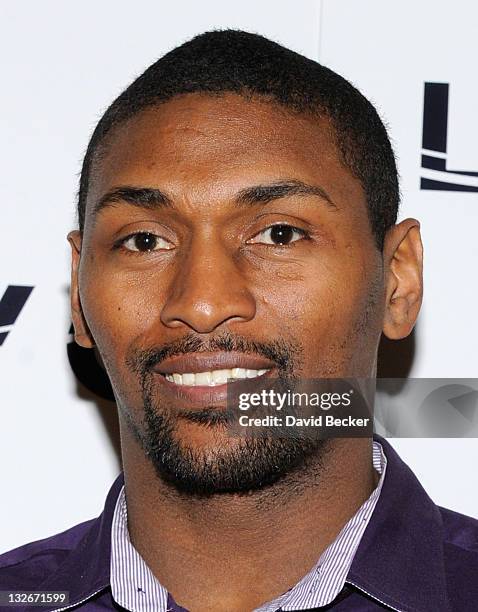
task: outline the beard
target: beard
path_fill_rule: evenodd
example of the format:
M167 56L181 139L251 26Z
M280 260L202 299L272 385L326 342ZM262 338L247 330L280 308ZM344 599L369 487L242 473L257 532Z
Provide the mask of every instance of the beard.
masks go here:
M247 493L264 489L305 468L312 458L316 460L321 459L329 440L294 437L260 436L262 437L225 438L226 442L212 449L200 450L189 447L175 437L173 420L159 413L151 406L145 403L145 418L146 430L142 438L142 446L160 479L174 487L178 492L198 496L208 496L221 493ZM221 427L216 417L210 417L215 423L211 425L207 416L191 419L207 427ZM226 443L234 439L234 444ZM206 409L201 414L208 414Z
M287 478L297 483L299 473L305 473L308 467L320 465L327 450L330 440L312 438L308 435L280 436L273 434L250 437L242 436L228 437L225 431L228 424L234 416L230 410L221 410L208 406L195 410L184 410L174 415L155 393L151 368L172 355L214 350L237 351L265 356L277 365L278 377L282 385L292 386L300 363L301 347L296 343L287 343L282 340L268 343L252 342L242 337L226 333L206 343L190 334L180 340L157 349L146 351L133 350L128 355L127 366L139 377L144 415L141 431L134 423L129 413L126 420L153 466L159 479L175 488L179 493L201 497L227 493L244 494L265 489ZM209 429L212 437L218 443L207 448L194 448L177 436L177 424L181 419Z

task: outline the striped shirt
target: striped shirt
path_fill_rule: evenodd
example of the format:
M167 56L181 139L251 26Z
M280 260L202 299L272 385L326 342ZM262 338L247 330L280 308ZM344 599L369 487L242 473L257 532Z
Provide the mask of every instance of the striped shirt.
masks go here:
M333 601L342 589L355 553L378 500L385 476L387 460L380 443L373 441L373 466L380 475L379 482L370 496L342 529L335 540L324 550L316 564L296 585L280 596L256 608L254 612L270 612L298 610L305 610L326 605ZM110 575L112 595L116 602L131 612L168 612L168 592L155 577L130 540L127 525L127 511L124 485L117 499L112 523Z

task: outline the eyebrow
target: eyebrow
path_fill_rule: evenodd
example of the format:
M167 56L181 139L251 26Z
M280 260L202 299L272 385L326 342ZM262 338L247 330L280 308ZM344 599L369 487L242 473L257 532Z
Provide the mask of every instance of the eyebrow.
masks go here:
M287 197L298 195L314 195L322 199L328 206L337 209L336 205L326 191L318 185L312 185L296 179L282 180L267 184L261 184L241 189L234 198L234 204L241 206L253 206L259 204L266 204L272 201ZM121 186L113 189L104 194L94 206L93 215L95 216L106 207L123 202L145 209L174 208L174 204L171 198L158 188L126 186Z
M154 209L164 207L172 207L173 203L167 195L157 188L125 186L119 186L105 193L98 201L95 205L93 211L95 217L99 212L105 208L115 204L124 202L141 208Z

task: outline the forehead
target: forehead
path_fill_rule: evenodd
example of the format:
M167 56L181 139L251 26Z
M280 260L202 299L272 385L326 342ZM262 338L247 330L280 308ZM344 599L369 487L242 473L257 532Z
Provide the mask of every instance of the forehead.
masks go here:
M227 93L219 95L187 94L141 112L116 128L108 135L92 176L88 197L88 210L108 190L119 185L158 186L177 198L213 197L221 198L250 185L280 178L288 178L319 182L336 201L352 201L365 207L364 193L360 183L343 164L335 142L335 133L328 118L294 113L270 101Z

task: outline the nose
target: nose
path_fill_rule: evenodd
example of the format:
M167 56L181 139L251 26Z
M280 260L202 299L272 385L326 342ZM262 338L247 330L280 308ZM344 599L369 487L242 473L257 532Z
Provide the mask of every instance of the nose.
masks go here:
M168 327L187 326L198 333L210 333L226 322L231 321L248 321L254 318L256 311L256 302L248 286L244 273L233 256L223 244L209 236L208 240L204 241L197 239L193 241L187 254L182 257L170 287L169 295L161 311L161 322Z

